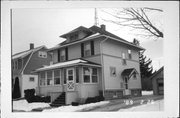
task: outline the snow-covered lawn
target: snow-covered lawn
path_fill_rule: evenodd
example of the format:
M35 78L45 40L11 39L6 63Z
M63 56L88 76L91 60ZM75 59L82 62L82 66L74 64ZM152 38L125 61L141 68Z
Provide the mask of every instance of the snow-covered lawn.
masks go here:
M120 109L119 112L129 111L127 112L136 111L163 111L164 107L164 100L159 100L151 103L145 104L139 106L133 107L126 109Z
M79 111L85 109L91 109L91 108L99 106L104 105L109 103L109 101L102 101L100 102L87 104L76 106L68 105L70 106L63 106L56 108L52 109L48 109L42 111L44 112L68 112Z
M142 91L142 95L153 95L153 91Z
M13 101L13 110L20 111L31 111L32 109L41 108L46 108L51 106L47 103L38 103L40 102L34 103L28 103L26 100L22 99L24 100Z

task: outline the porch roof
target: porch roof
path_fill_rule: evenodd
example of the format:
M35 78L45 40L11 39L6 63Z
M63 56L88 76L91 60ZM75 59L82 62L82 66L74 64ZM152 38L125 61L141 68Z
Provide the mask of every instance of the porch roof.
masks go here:
M40 68L35 70L34 72L37 72L47 70L55 69L59 68L72 66L79 65L85 65L90 66L101 67L101 65L96 63L92 62L82 59L74 59L76 60L72 60L68 61L55 64L54 64Z
M122 73L121 74L122 76L126 76L131 77L131 76L134 72L137 73L138 73L135 68L131 68L127 69L124 69Z

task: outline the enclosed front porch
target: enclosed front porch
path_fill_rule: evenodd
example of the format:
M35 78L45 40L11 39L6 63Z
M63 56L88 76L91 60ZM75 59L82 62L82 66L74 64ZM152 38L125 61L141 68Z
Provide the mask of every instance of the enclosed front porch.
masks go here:
M65 95L64 100L65 98L65 104L70 104L73 102L81 102L85 101L86 98L91 97L98 96L101 89L102 82L101 81L101 66L97 64L88 62L88 60L86 64L84 60L83 61L84 63L81 61L71 64L67 64L66 66L62 66L59 64L56 66L53 65L42 68L38 70L37 70L39 82L38 81L38 86L36 92L38 95L45 96L51 96L51 102L55 101L60 96L63 94Z

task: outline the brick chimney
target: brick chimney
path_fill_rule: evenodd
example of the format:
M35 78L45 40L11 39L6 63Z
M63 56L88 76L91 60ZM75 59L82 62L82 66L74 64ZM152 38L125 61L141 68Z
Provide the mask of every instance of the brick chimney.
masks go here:
M30 43L30 50L33 49L34 49L34 43Z
M99 27L101 27L101 29L105 31L106 30L106 26L103 24Z

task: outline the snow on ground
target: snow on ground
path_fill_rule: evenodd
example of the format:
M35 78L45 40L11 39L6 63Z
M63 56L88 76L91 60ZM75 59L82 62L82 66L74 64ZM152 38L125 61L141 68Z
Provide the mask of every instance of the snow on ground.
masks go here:
M70 112L77 111L85 109L90 109L94 107L104 105L109 103L109 101L102 101L100 102L87 104L76 106L70 106L72 105L67 106L63 106L56 108L52 109L48 109L42 111L44 112L61 112L59 111L64 112Z
M142 91L142 95L153 95L153 91Z
M119 112L129 111L127 112L134 111L163 111L164 107L164 100L159 100L151 103L145 104L139 106L133 107L126 109L120 109Z
M29 103L25 100L19 100L17 101L13 101L13 110L17 110L30 111L33 109L40 108L44 108L49 107L51 106L47 103L42 103L38 102L34 103Z

